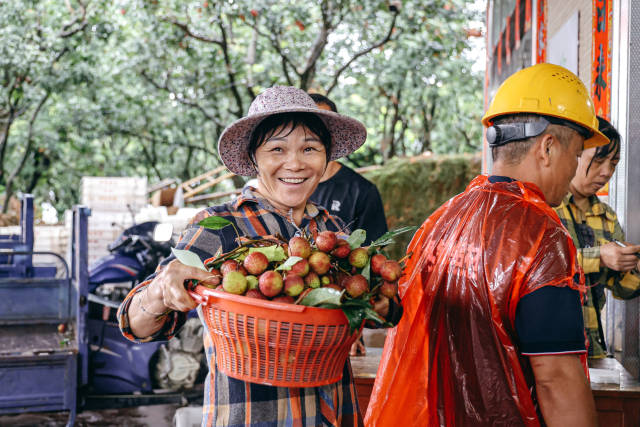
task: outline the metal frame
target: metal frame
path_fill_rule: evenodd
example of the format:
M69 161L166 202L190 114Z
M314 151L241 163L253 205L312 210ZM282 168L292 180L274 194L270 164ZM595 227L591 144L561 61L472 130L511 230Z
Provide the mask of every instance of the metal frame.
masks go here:
M623 143L621 150L621 158L616 173L610 183L610 203L618 215L619 220L626 233L626 240L633 242L640 242L640 193L637 188L640 178L640 147L637 143L640 139L640 86L631 83L640 80L640 2L625 0L613 0L612 112L612 120L622 135ZM620 349L621 353L617 355L627 370L637 379L640 375L640 300L621 301L609 298L607 304L607 337L612 350Z

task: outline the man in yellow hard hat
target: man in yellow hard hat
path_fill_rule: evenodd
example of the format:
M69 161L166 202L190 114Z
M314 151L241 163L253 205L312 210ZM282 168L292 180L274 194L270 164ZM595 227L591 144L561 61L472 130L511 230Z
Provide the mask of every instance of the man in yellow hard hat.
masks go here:
M595 407L587 376L584 329L581 308L585 281L577 262L574 243L551 207L559 205L567 192L583 148L603 145L608 141L598 130L598 123L588 91L573 73L557 65L539 64L516 72L500 86L483 120L494 163L492 175L476 177L463 193L449 200L424 222L407 249L410 255L400 286L404 315L398 326L389 332L365 421L366 425L466 425L481 426L508 425L571 425L589 426L597 424Z

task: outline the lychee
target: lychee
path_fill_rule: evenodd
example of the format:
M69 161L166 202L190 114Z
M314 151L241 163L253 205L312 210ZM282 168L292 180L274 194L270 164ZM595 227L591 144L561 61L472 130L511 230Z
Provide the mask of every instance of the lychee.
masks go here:
M243 262L244 267L246 268L247 272L253 275L259 275L264 272L267 268L269 264L268 258L263 253L259 252L250 252L245 258Z
M315 251L310 255L309 260L309 265L313 271L320 275L324 274L329 271L330 267L331 267L330 260L329 256L325 253L320 251Z
M382 266L382 264L388 259L382 254L376 254L371 257L370 266L371 264L371 271L375 274L380 274L380 270Z
M230 271L224 276L222 284L223 288L226 292L239 295L244 294L247 289L247 283L246 279L244 275L237 271Z
M398 290L398 286L396 282L391 282L383 281L378 290L380 294L392 299L397 295Z
M316 247L321 251L328 253L333 250L337 243L337 237L333 231L323 231L318 233L315 240Z
M362 275L356 274L345 279L344 284L346 290L349 295L354 298L358 298L359 297L369 290L369 285L367 279Z
M272 270L268 270L262 274L259 278L259 289L264 295L268 297L272 297L278 295L282 291L283 287L283 280L281 275L276 271Z
M353 266L357 268L363 268L367 263L369 259L367 249L363 248L355 248L349 255L349 263Z
M288 247L288 252L289 256L295 256L300 257L306 259L311 255L311 247L309 242L304 238L299 236L295 236L289 240Z
M304 277L304 281L306 285L310 288L316 288L320 287L321 283L320 277L314 272L310 272Z
M351 251L349 244L349 243L344 240L340 239L337 239L337 243L335 248L331 251L331 254L335 257L340 258L344 258L348 257Z
M284 280L284 294L294 297L298 296L304 289L304 281L302 277L295 275L288 274Z
M248 289L245 295L247 297L264 300L267 300L267 297L261 293L259 289Z
M229 272L234 271L238 271L239 269L239 264L236 260L230 259L225 261L221 264L221 265L219 270L223 276L226 276Z
M400 277L402 273L402 269L400 265L397 261L390 260L385 261L380 269L380 275L385 281L390 282L395 282Z
M302 259L292 266L288 274L293 274L302 277L306 276L309 272L309 264L307 260L306 259Z

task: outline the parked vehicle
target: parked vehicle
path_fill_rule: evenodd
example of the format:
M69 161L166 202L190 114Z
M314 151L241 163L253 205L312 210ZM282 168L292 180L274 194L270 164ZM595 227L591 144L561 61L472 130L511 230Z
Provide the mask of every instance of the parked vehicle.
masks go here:
M0 236L0 349L0 414L42 411L69 411L68 425L73 425L77 402L77 389L88 383L87 363L88 359L86 321L87 299L87 220L89 209L81 207L74 208L71 241L70 265L56 253L34 252L33 211L33 197L25 196L22 201L20 226L20 234ZM39 265L33 262L34 255L46 255L57 259L54 264Z
M122 338L114 314L121 301L132 287L154 270L161 259L169 253L172 243L169 239L152 238L161 227L157 224L140 224L125 230L111 247L112 253L95 264L89 273L87 266L87 239L89 208L75 206L73 213L69 265L58 254L33 251L33 197L25 196L22 202L20 234L0 236L0 414L48 411L69 411L69 425L73 425L77 407L113 407L160 403L177 403L202 398L202 388L193 386L203 364L202 331L198 319L190 319L179 336L169 342L137 344ZM33 256L43 254L56 258L56 264L37 264Z
M89 318L88 322L90 353L90 389L92 393L116 394L135 393L148 393L156 389L176 390L193 386L202 368L203 360L202 327L197 319L190 319L176 338L169 343L155 342L138 345L127 340L120 333L115 315L118 307L132 288L155 271L159 263L170 254L173 243L171 225L150 221L126 228L108 247L110 254L98 260L89 270ZM195 310L191 317L196 315Z

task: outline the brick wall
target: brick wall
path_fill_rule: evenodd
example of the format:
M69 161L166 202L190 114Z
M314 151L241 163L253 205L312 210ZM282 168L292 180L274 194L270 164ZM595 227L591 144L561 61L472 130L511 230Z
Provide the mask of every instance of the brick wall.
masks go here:
M579 11L579 60L578 58L579 77L588 88L590 86L592 35L592 0L548 0L548 25L547 40L551 40L553 36L562 26L571 15L577 10Z

